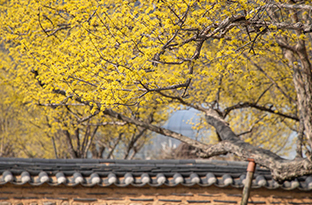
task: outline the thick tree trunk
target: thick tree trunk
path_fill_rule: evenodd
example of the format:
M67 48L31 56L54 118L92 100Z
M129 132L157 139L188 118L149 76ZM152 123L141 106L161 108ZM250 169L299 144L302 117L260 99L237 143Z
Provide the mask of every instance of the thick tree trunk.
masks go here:
M309 147L312 148L312 69L311 64L306 48L304 39L299 39L294 49L295 49L296 53L291 52L288 50L286 57L288 58L290 66L292 67L294 72L293 77L294 84L297 92L297 96L299 115L300 121L303 121L304 128L306 137L307 137ZM292 19L293 23L299 23L297 12L292 9ZM297 36L303 35L303 31L299 30L295 30ZM295 54L297 54L298 58L297 60Z
M296 46L296 50L299 57L300 58L297 60L293 51L287 50L284 51L284 56L288 59L290 67L293 68L294 73L293 74L293 80L297 95L297 105L299 113L299 121L303 124L305 132L304 133L308 140L308 144L311 149L312 145L312 80L311 65L305 50L304 44L301 42ZM301 65L297 64L299 59L299 61Z

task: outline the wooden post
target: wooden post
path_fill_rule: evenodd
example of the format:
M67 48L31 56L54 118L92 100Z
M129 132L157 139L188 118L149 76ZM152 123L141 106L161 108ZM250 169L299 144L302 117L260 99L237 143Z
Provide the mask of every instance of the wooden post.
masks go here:
M254 173L256 165L253 159L248 159L249 163L247 169L247 174L244 186L242 197L241 205L247 205L249 196Z

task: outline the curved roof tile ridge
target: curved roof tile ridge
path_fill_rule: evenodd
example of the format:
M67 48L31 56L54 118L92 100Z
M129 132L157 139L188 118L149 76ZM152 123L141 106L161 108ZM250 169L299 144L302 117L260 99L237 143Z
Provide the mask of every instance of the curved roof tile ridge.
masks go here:
M247 162L198 159L168 160L125 160L103 159L35 159L13 158L0 158L0 186L4 186L9 183L19 186L26 183L35 186L46 183L52 186L66 185L67 186L76 186L80 184L86 187L98 186L103 187L115 186L124 187L133 187L149 186L154 187L163 186L174 187L179 185L188 187L193 186L200 186L204 187L211 186L224 187L231 186L235 188L240 188L244 186L246 174ZM252 185L253 189L263 187L269 189L281 188L287 190L291 190L295 189L305 191L312 191L312 176L306 176L297 178L290 181L286 181L281 184L272 179L271 175L269 170L257 167Z

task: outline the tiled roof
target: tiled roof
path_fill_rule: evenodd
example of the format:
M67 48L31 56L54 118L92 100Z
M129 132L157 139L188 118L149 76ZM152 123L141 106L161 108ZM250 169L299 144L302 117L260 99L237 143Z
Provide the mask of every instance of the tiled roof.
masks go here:
M187 186L209 186L242 188L245 180L247 164L246 162L215 161L191 159L193 160L115 160L93 159L31 159L9 158L0 158L0 186L10 183L16 185L22 185L27 183L35 186L46 183L52 186L57 186L63 184L69 186L75 186L80 184L86 187L98 186L103 187L117 186L120 187L132 186L136 187L147 186L155 187L162 186L166 186L173 187L178 185ZM304 191L312 191L312 176L306 176L297 178L291 181L286 181L281 184L272 179L269 170L265 169L257 168L254 177L252 187L257 188L264 187L268 189L274 189L281 188L287 190L296 189Z

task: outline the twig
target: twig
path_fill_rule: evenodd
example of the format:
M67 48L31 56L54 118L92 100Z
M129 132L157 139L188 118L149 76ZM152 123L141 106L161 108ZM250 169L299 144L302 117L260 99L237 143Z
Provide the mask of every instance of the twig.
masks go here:
M258 103L263 96L273 85L272 83L269 87L264 90L255 102L255 104L259 104Z
M243 135L251 133L253 130L255 125L263 119L266 115L265 113L265 115L261 117L261 118L257 120L250 126L249 130L242 132L236 135L239 137Z
M262 72L276 87L285 97L289 99L290 102L295 103L296 103L296 101L282 90L280 86L275 82L276 81L264 71L261 66L260 66L252 60L245 54L243 54L245 58L246 57L260 72Z

